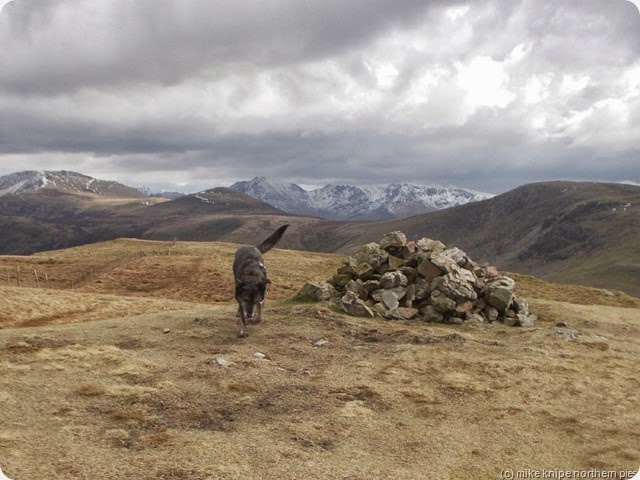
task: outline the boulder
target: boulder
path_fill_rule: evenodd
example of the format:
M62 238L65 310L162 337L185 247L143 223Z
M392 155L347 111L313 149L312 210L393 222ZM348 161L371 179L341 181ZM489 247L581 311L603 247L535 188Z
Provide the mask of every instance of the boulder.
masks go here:
M337 294L337 292L333 286L326 282L307 282L295 296L295 300L306 301L327 301Z
M352 276L345 274L337 274L332 277L332 278L330 282L336 289L343 289L348 282L352 280Z
M360 262L369 264L375 271L379 272L383 264L388 259L388 253L381 248L378 243L370 243L363 246L353 254L353 258Z
M407 277L399 271L391 271L383 274L380 281L382 288L388 289L398 287L403 287L407 285L408 281Z
M442 323L444 320L444 316L441 312L437 311L433 305L430 304L420 309L419 313L420 313L421 317L424 321L429 322Z
M368 299L368 291L364 287L364 282L359 279L354 280L350 280L345 286L345 291L355 293L360 299L364 301Z
M399 308L392 309L387 312L385 316L388 318L403 320L409 320L417 316L420 310L414 308L404 307L397 307Z
M509 277L503 276L486 284L485 289L488 304L494 307L499 311L504 312L510 306L513 300L514 294L515 281Z
M452 247L447 249L442 252L442 254L452 259L458 266L462 266L466 263L467 257L465 252L456 247Z
M374 313L362 300L358 298L357 294L353 292L347 292L340 300L340 306L347 314L355 316L365 316L374 317Z
M417 270L420 275L430 281L440 276L444 273L441 269L429 260L425 259L418 265Z
M439 290L435 290L431 292L430 299L431 303L438 312L445 313L455 310L456 302L447 296Z
M439 253L445 250L446 246L441 242L437 240L433 240L428 238L423 238L415 242L416 248L421 251L432 253Z
M387 251L391 249L399 250L407 245L407 237L403 232L399 231L394 231L385 234L382 238L379 245L382 249Z
M440 277L438 277L432 281L430 287L432 291L438 290L456 303L462 303L468 301L472 301L477 299L477 295L472 285L461 275L454 271Z
M398 301L405 297L407 289L403 287L396 287L389 289L381 289L371 292L370 296L373 300L378 301L383 301L383 295L390 293L396 297Z
M457 264L454 260L447 256L442 253L435 254L431 254L430 261L444 273L448 273L459 268Z

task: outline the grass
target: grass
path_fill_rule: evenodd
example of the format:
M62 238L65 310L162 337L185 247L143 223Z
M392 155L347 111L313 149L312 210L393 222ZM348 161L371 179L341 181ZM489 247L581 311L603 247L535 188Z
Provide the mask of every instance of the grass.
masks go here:
M261 325L251 326L249 339L237 339L235 307L225 285L235 245L177 243L173 254L149 254L126 265L108 269L78 290L1 287L0 376L0 463L9 478L81 479L118 477L144 479L292 479L447 478L497 479L501 469L635 469L640 463L637 365L640 360L640 306L633 297L576 286L558 286L530 277L516 276L518 293L527 296L539 320L534 328L452 326L348 317L323 304L305 304L289 300L305 280L327 279L340 262L340 257L279 250L267 253L266 264L274 283ZM71 272L69 265L94 266L136 248L162 253L164 244L126 240L89 247L49 253L58 272ZM139 285L143 278L155 276L153 287ZM193 264L192 277L175 273ZM224 358L230 366L222 367L215 359Z

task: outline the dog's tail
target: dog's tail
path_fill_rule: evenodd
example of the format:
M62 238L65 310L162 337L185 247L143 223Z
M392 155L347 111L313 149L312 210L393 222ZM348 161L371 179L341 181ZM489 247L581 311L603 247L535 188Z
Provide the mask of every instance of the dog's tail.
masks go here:
M270 250L279 242L283 235L285 231L289 226L288 224L280 227L275 232L256 247L261 253L265 253Z

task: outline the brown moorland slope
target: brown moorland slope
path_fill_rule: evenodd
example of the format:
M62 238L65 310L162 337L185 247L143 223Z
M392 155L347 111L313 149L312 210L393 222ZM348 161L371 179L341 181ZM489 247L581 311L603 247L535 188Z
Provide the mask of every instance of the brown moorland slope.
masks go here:
M264 323L251 327L249 339L237 339L235 307L222 284L230 280L229 259L237 245L217 243L169 243L123 240L26 257L0 257L2 267L18 260L42 261L36 268L50 268L51 282L66 287L72 271L94 268L93 275L74 289L0 286L0 407L4 415L0 430L0 467L12 479L136 478L141 479L371 479L497 479L503 471L532 470L631 471L640 465L640 413L637 408L637 367L640 356L640 300L612 291L551 284L529 277L518 277L518 293L527 297L539 319L534 328L452 326L348 317L323 304L299 304L286 299L307 280L324 280L340 262L340 257L274 249L265 258L273 283Z

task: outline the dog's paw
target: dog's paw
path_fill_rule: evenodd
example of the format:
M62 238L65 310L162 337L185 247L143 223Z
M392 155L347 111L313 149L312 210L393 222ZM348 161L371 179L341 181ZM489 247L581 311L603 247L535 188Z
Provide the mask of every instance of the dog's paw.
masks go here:
M239 337L241 338L245 338L249 336L247 331L245 330L241 330L239 333Z

